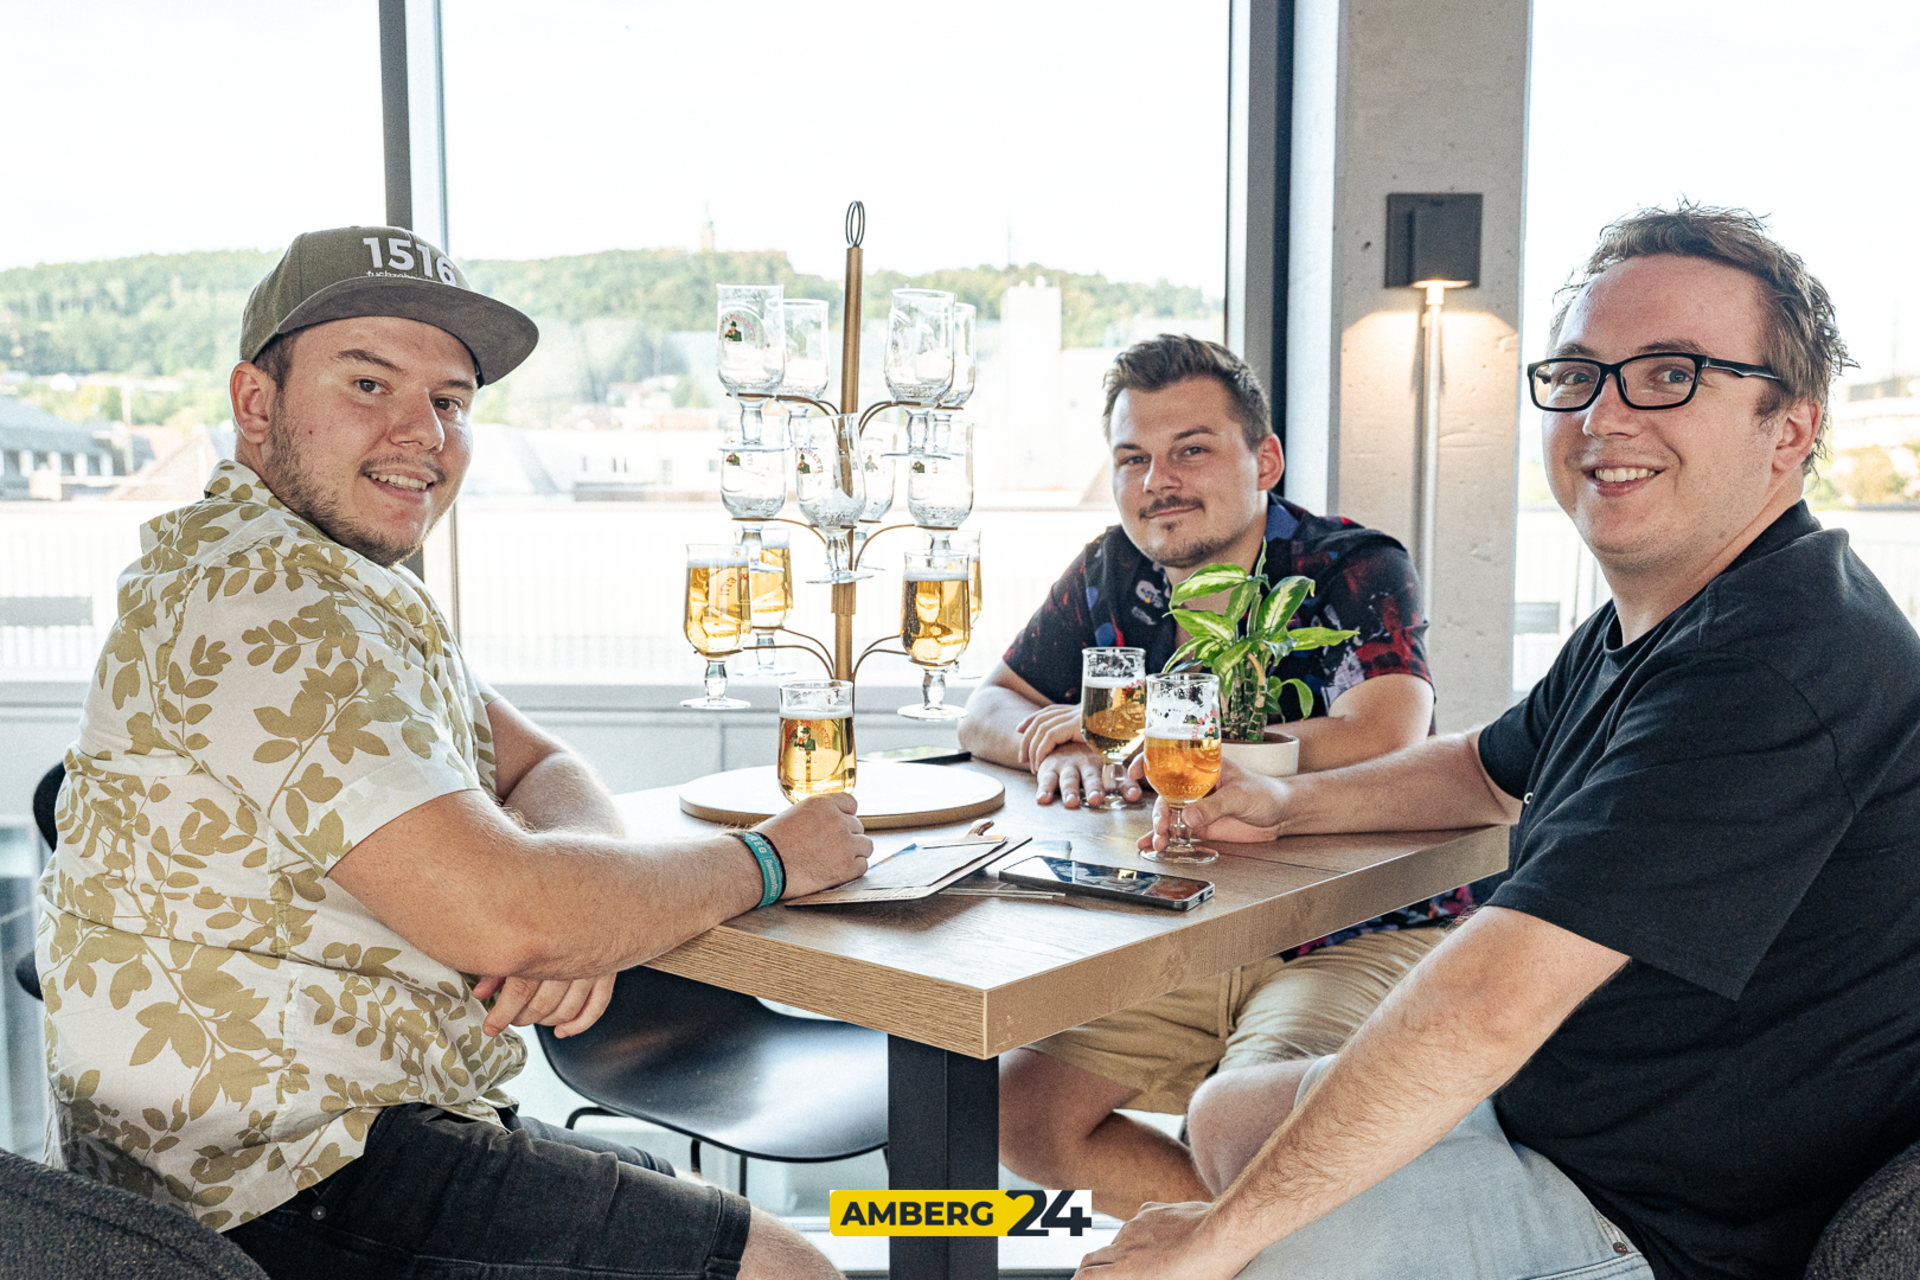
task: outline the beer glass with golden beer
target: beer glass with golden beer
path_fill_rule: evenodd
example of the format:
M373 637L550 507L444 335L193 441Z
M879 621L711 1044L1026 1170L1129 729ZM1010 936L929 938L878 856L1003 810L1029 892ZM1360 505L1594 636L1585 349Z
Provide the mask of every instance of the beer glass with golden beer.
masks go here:
M1151 860L1196 864L1210 863L1218 857L1218 851L1194 844L1184 821L1184 807L1207 794L1217 782L1221 771L1221 714L1218 678L1208 672L1153 675L1146 679L1145 736L1146 778L1173 812L1168 846L1162 851L1143 851L1141 856Z
M725 656L741 651L752 625L749 565L746 549L736 544L687 544L685 634L693 648L707 659L706 696L681 701L683 706L720 710L748 708L747 701L726 697Z
M1140 750L1145 732L1145 649L1128 647L1091 647L1083 650L1083 671L1081 688L1082 736L1104 759L1101 783L1103 809L1138 808L1141 802L1124 799L1125 765Z
M779 662L775 632L784 625L793 604L793 593L789 537L784 530L762 529L752 541L743 541L742 547L748 555L750 584L750 621L754 633L755 675L771 677L795 674L794 669Z
M900 708L901 716L924 720L950 720L962 717L964 710L944 704L946 672L964 653L971 634L970 565L965 556L947 553L909 552L904 557L900 638L910 660L924 669L922 705Z
M849 680L794 681L780 686L779 751L776 768L778 783L787 800L794 803L813 795L853 791L857 777L854 738L854 684Z

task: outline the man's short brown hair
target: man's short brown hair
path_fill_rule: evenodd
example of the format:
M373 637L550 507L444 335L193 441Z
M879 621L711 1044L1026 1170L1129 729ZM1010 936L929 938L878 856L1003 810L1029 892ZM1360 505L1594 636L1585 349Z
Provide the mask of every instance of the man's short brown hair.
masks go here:
M289 333L274 336L256 355L250 363L263 372L274 384L277 389L284 389L292 367L294 343L303 330L295 330Z
M1803 261L1767 234L1764 221L1748 211L1682 202L1672 210L1647 208L1613 222L1601 231L1599 244L1579 275L1560 290L1561 300L1553 320L1550 340L1556 342L1568 310L1583 289L1607 269L1638 256L1669 255L1714 261L1746 273L1759 283L1766 313L1761 361L1780 377L1768 382L1761 404L1762 417L1771 417L1787 404L1811 400L1822 412L1814 444L1801 469L1809 475L1830 453L1829 387L1845 368L1854 366L1836 324L1832 302L1823 285L1809 273Z
M1121 353L1105 375L1105 404L1102 420L1103 431L1110 437L1112 413L1121 391L1157 392L1191 377L1213 378L1228 392L1233 418L1240 426L1249 451L1257 450L1263 440L1274 435L1267 396L1257 377L1245 362L1223 345L1181 334L1163 334L1138 342Z

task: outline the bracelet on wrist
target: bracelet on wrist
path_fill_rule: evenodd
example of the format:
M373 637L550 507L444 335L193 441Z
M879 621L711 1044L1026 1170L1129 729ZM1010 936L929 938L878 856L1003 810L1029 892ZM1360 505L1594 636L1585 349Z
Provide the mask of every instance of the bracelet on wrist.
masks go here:
M724 833L741 842L755 859L762 877L762 896L755 908L765 907L779 900L785 889L785 874L784 863L777 849L769 839L759 832L744 830L735 830Z

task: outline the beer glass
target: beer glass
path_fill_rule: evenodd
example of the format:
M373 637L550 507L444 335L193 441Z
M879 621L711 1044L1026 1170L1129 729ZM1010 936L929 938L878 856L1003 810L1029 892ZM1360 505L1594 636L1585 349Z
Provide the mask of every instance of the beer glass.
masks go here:
M948 553L955 556L965 556L969 565L969 616L970 632L977 632L983 601L982 562L980 552L980 534L975 531L955 531L948 535ZM976 668L954 671L949 677L950 681L971 682L981 679L984 673Z
M707 659L705 697L682 700L681 706L718 710L742 709L751 705L743 700L726 697L725 657L740 651L751 626L749 563L745 547L729 544L687 544L685 635L694 649Z
M944 704L946 671L963 655L970 637L969 568L966 558L948 553L908 552L904 557L900 638L910 660L924 669L922 705L900 708L899 715L918 720L950 720L962 717L964 710Z
M784 506L787 491L786 452L783 442L762 439L750 441L736 435L721 445L721 496L723 505L731 517L755 529L763 522L776 517Z
M937 452L948 449L952 412L965 405L975 389L977 370L974 341L976 308L969 304L955 304L953 330L954 376L948 392L942 396L932 415L932 435L930 447Z
M828 304L818 299L782 299L782 311L786 345L785 372L780 391L785 394L818 399L829 386L828 347ZM810 413L810 405L789 402L787 409L792 419L804 418Z
M851 546L856 559L869 538L893 507L896 494L898 426L875 417L861 433L859 448L867 501L859 518L859 525L851 535Z
M783 665L775 647L777 629L783 627L793 603L793 595L789 537L785 530L760 530L752 546L742 544L748 556L751 594L750 619L753 630L756 662L754 674L769 677L795 674L794 668Z
M854 682L842 680L793 681L780 686L779 749L776 770L779 785L788 802L796 802L814 795L853 791L857 780L854 735Z
M1168 846L1162 851L1143 851L1141 856L1155 861L1200 864L1214 862L1219 852L1194 843L1184 820L1184 807L1207 794L1217 782L1221 771L1221 715L1218 677L1208 673L1184 673L1147 676L1144 732L1147 779L1173 812Z
M969 518L974 501L972 441L973 423L958 418L950 424L946 449L906 454L908 507L916 524L930 533L933 550L940 551L948 547L947 534Z
M956 299L952 292L921 289L894 289L891 294L884 378L893 399L910 405L907 430L909 453L924 452L927 441L929 411L951 388L955 374L952 326Z
M798 419L793 422L795 490L799 505L809 524L827 536L828 575L817 582L849 583L871 575L852 571L849 532L866 509L865 477L860 458L858 417L851 415L834 415Z
M1083 670L1081 686L1082 738L1104 758L1101 785L1104 800L1101 809L1138 808L1142 802L1124 800L1125 766L1141 746L1146 726L1146 691L1145 650L1131 647L1091 647L1083 650Z
M724 387L742 406L740 434L744 444L757 445L761 440L763 424L760 401L779 390L784 380L786 348L782 307L782 285L718 285L717 374Z

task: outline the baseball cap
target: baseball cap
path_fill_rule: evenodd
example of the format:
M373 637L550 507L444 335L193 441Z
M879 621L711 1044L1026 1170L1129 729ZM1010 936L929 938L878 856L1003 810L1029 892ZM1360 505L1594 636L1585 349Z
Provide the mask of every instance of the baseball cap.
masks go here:
M537 325L521 312L473 290L462 270L439 249L408 229L389 226L350 226L297 235L275 268L253 289L243 314L240 359L251 362L274 337L319 323L366 316L397 317L433 325L461 340L472 354L481 383L497 383L529 355L538 341Z

